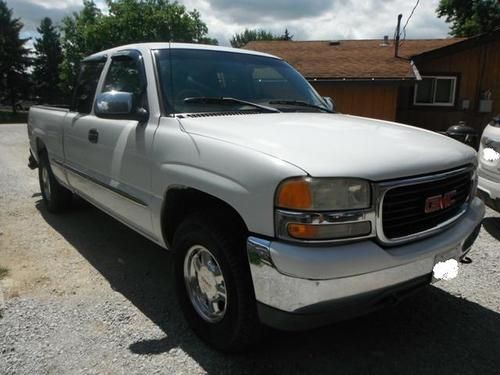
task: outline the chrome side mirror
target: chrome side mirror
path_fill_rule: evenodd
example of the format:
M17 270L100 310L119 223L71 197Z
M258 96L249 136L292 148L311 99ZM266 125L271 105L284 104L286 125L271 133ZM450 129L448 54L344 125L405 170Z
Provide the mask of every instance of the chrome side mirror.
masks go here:
M335 103L331 97L323 97L323 99L328 109L332 111L332 112L336 112L336 108Z
M146 109L140 108L135 108L134 101L134 94L129 92L113 91L102 93L97 96L95 106L95 112L96 116L104 118L125 119L137 120L141 122L146 121L149 115Z

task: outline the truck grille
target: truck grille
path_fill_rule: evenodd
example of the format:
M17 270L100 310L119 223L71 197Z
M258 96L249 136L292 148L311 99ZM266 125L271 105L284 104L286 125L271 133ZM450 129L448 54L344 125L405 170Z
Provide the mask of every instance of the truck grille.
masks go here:
M459 214L468 198L472 187L472 171L468 170L454 175L429 181L393 188L387 191L384 197L382 207L382 223L384 236L389 240L413 235L434 228ZM440 201L440 197L446 197L447 193L451 193L452 200L445 200ZM433 199L435 204L431 205Z

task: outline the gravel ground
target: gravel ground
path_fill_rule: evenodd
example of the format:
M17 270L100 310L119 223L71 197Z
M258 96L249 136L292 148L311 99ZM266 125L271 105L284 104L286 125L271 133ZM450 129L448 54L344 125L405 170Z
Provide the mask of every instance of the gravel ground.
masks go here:
M462 266L458 278L429 287L395 307L353 320L306 332L290 333L271 331L260 346L246 355L229 356L213 351L198 340L187 327L176 305L171 284L171 258L168 253L84 202L76 202L74 211L58 216L48 214L41 203L36 173L27 168L27 137L24 125L0 125L0 266L9 271L0 282L0 310L3 296L5 303L0 319L0 374L205 374L224 374L387 373L500 374L500 215L488 209L481 232L471 254L474 263Z

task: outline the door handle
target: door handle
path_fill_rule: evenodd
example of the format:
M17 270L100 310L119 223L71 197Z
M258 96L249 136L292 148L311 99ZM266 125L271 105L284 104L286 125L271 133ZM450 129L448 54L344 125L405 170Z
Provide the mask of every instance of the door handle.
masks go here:
M98 142L98 138L99 134L97 130L95 129L90 129L88 134L88 138L89 142L93 143L97 143Z

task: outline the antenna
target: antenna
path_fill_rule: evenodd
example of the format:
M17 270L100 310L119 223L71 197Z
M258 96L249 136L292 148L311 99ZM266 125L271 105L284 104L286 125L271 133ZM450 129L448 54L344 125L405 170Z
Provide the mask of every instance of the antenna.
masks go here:
M398 17L396 32L395 45L395 56L396 58L400 56L398 56L399 49L400 31L401 20L402 18L402 14L399 14Z

